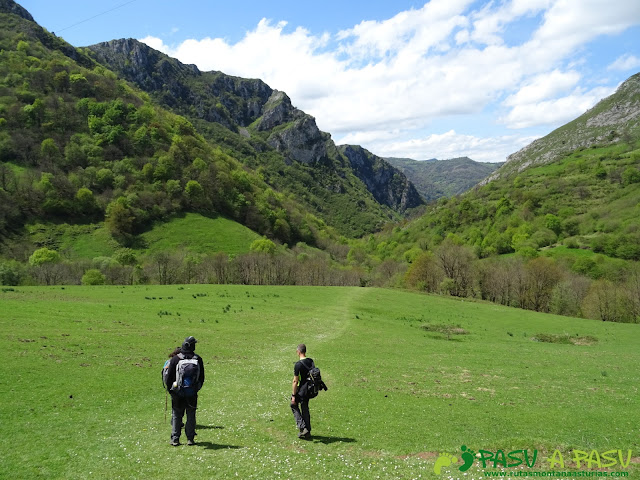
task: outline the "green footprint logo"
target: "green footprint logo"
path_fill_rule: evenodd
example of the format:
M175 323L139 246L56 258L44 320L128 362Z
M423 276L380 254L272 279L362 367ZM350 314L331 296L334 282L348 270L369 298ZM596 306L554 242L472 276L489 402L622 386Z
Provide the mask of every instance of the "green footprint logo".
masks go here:
M474 461L475 457L475 452L468 449L464 444L461 448L462 452L461 457L464 462L464 464L458 469L463 472L467 471L472 465Z
M434 466L434 472L439 475L442 467L447 467L453 463L457 463L458 459L450 454L446 453L442 453L438 458Z

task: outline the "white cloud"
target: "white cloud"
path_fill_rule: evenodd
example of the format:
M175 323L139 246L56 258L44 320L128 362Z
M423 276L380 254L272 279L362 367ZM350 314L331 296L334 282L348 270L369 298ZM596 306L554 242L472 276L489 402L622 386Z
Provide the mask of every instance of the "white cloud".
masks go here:
M619 33L629 26L640 24L640 2L611 2L607 0L517 0L488 3L478 10L472 0L432 0L421 8L404 11L385 21L366 21L333 35L329 33L315 34L301 27L290 29L284 21L276 23L264 19L240 41L232 43L220 38L190 39L171 47L155 37L146 37L144 42L186 63L193 63L203 70L218 70L233 75L262 79L272 87L286 92L296 106L316 117L319 127L337 136L362 139L362 144L376 153L374 146L382 149L401 146L413 151L412 143L397 140L421 132L426 126L437 127L439 117L457 115L472 116L500 104L510 110L495 119L513 129L536 125L557 125L578 115L600 98L598 89L586 91L581 87L583 66L576 59L576 51L599 35ZM539 15L543 23L521 43L509 45L503 38L508 27L517 29L519 20L531 15ZM469 152L469 156L502 156L504 140L468 142L481 153ZM490 144L495 146L494 153L488 153Z
M504 104L508 106L518 106L522 104L528 104L544 100L566 91L574 87L579 81L581 77L579 73L575 71L570 71L565 73L555 70L554 71L536 76L529 80L526 85L522 86L518 92L510 96L505 100Z
M609 70L626 71L635 70L640 68L640 58L637 57L631 54L625 54L618 58L606 68Z
M146 37L139 40L146 44L150 47L154 49L162 52L169 55L172 55L171 49L165 45L163 41L159 38L151 36Z
M545 22L535 34L530 45L550 50L554 57L562 57L599 35L611 35L619 33L640 22L640 2L630 1L611 2L610 0L557 0L545 13Z
M401 12L392 18L383 22L371 21L364 21L351 29L340 32L336 37L340 40L353 40L343 49L353 57L383 57L387 54L402 51L406 53L412 52L423 54L434 48L440 50L455 27L467 25L467 19L461 15L472 0L432 0L420 9Z
M445 159L467 156L477 161L492 162L505 161L507 156L525 146L536 138L531 136L508 135L488 138L483 138L475 136L456 133L454 129L442 134L434 134L421 138L381 144L375 154L386 157L406 157L418 159L436 158Z
M586 92L579 89L570 95L559 98L529 103L514 104L512 110L500 120L510 128L524 128L542 125L560 125L572 120L579 116L603 98L614 93L616 88L598 87Z
M473 31L470 38L475 42L488 45L499 45L504 43L501 35L504 33L504 28L510 23L524 16L535 14L548 7L551 2L548 0L515 0L510 2L506 2L497 8L493 8L493 3L486 4L479 12L472 14L473 20Z

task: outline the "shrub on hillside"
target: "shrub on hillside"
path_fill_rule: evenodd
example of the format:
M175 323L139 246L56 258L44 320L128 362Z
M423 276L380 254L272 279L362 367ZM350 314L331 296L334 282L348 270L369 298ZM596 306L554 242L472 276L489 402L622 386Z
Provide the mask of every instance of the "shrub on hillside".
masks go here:
M99 270L95 269L91 269L86 271L81 280L82 285L105 285L105 277Z

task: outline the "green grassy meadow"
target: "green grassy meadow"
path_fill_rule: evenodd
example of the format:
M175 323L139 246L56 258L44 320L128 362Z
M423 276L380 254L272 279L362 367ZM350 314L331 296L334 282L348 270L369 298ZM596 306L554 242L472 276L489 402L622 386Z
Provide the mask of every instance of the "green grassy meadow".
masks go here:
M238 254L247 253L252 242L262 237L241 224L222 216L211 218L193 213L187 213L183 216L178 216L165 223L159 223L151 230L141 235L148 247L145 253L153 253L161 251L174 251L182 246L196 253L216 252L220 251L230 254Z
M572 450L632 450L635 458L627 469L631 478L640 474L640 396L640 330L637 325L607 323L549 315L498 306L394 290L366 288L175 285L170 286L22 287L0 291L0 346L6 358L1 367L3 383L0 417L5 448L0 459L0 476L13 479L166 478L177 475L193 478L362 478L486 478L477 462L464 476L455 465L443 468L441 477L433 472L439 453L448 452L460 458L462 444L473 450L539 450L535 470L548 470L546 459L557 449L568 457ZM190 334L199 340L197 351L205 360L206 382L199 399L197 446L170 447L170 407L165 421L165 398L159 372L169 352ZM304 341L330 389L311 402L313 440L300 440L288 405L296 345ZM565 344L534 341L555 335L566 339Z
M134 243L136 254L150 255L160 252L175 251L181 248L193 253L202 253L223 252L230 255L244 254L250 251L250 246L253 241L262 237L243 225L222 216L208 217L195 213L187 213L183 215L176 215L164 223L158 222L147 231L139 235ZM63 253L65 257L72 260L85 259L91 260L96 257L111 256L122 246L114 240L106 227L102 224L73 225L63 224L43 224L39 223L28 227L28 239L35 245L46 245Z

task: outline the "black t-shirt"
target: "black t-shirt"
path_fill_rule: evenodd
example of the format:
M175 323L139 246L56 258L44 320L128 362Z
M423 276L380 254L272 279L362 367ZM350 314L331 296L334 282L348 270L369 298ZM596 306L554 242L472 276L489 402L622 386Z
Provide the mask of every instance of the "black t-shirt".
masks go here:
M310 358L306 358L295 363L294 369L294 376L300 376L300 383L301 385L305 383L307 379L309 370L314 367L314 361Z

